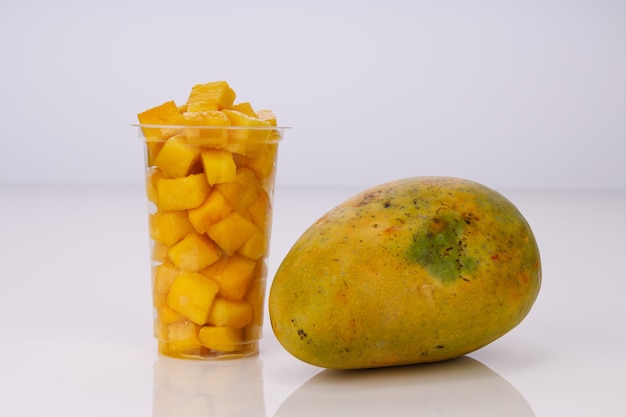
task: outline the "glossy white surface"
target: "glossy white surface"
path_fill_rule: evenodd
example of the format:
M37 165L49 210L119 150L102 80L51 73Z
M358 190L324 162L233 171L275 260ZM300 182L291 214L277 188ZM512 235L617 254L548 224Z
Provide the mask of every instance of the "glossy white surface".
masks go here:
M535 231L543 257L543 288L532 312L520 326L490 345L459 360L432 365L359 371L330 371L299 362L280 347L267 325L259 356L228 362L197 362L158 357L151 330L146 207L141 187L41 188L0 188L0 416L264 416L460 416L622 416L626 414L626 358L626 277L623 260L626 253L626 194L539 192L504 192L522 211ZM357 190L277 188L270 277L293 242L312 221Z

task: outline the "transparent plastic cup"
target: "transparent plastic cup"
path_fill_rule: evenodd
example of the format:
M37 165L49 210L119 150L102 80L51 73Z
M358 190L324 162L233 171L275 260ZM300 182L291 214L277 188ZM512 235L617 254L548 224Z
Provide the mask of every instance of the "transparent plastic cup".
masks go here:
M150 125L138 125L140 137L145 145L145 175L149 214L149 227L154 315L154 334L158 342L158 353L172 357L192 359L219 359L250 356L258 353L262 330L277 153L285 127L238 127Z

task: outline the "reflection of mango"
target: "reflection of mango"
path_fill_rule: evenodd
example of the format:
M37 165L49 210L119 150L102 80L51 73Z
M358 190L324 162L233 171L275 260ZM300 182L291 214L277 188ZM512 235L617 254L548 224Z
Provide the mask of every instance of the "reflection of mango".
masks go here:
M393 367L352 372L338 372L331 370L323 370L303 384L284 401L277 410L273 417L288 417L304 415L325 417L407 415L424 417L443 416L500 416L535 417L533 410L522 394L509 382L479 361L466 356L445 362L412 366Z
M514 205L496 192L476 183L465 180L439 177L425 177L401 180L369 189L348 200L322 217L304 233L291 249L280 266L273 281L269 299L269 309L273 329L279 342L296 357L319 366L333 368L363 368L445 360L476 350L503 335L517 325L528 313L538 293L541 279L539 251L531 229Z

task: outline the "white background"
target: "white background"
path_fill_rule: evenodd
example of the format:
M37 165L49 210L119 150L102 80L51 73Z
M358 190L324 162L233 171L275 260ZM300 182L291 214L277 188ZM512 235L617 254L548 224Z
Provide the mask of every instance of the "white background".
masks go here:
M625 416L626 286L623 263L626 240L626 0L331 1L141 0L1 0L0 15L0 416L227 416L254 392L262 391L247 416L268 417L316 415L403 416L487 416L564 417ZM530 315L513 331L460 362L377 373L335 374L300 362L280 347L268 324L256 364L262 362L262 378L254 368L221 374L223 396L206 394L215 385L217 364L165 360L157 355L151 332L147 217L143 186L142 147L132 127L137 113L168 100L185 101L192 84L226 79L245 102L275 111L281 124L291 126L280 152L268 282L297 237L324 212L362 188L393 179L419 175L453 175L473 179L505 193L527 218L537 237L543 263L543 285ZM388 400L371 403L383 393Z
M224 79L230 83L242 101L250 101L257 108L273 108L281 124L292 126L281 149L278 183L283 185L368 186L402 177L421 175L450 175L470 178L496 188L626 190L626 2L615 0L446 1L372 0L264 1L152 1L4 0L0 5L0 147L0 184L141 184L143 160L134 129L129 128L137 113L171 99L184 103L192 84Z

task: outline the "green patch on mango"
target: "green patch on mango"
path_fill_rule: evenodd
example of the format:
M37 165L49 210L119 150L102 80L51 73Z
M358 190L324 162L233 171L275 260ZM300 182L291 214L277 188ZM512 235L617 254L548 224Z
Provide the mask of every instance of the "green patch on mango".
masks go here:
M427 222L414 234L413 241L407 252L407 258L411 261L416 262L428 271L433 277L438 279L443 283L453 283L476 270L478 260L466 254L467 243L463 235L466 227L472 222L457 212L447 212L439 216L432 218Z

